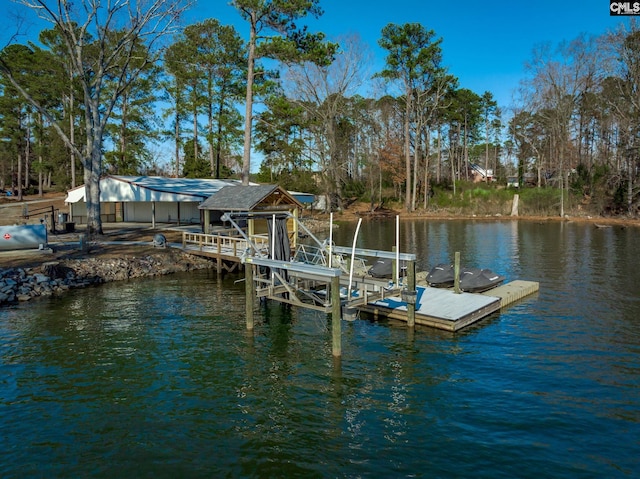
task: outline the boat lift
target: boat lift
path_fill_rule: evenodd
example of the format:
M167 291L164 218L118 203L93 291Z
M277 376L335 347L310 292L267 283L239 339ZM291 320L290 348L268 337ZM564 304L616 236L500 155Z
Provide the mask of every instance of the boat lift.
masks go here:
M416 297L415 254L355 248L361 219L358 224L352 248L333 246L331 226L329 241L322 242L289 212L244 212L240 213L225 213L222 219L231 223L250 245L240 258L245 267L247 329L252 330L254 326L253 312L255 298L263 298L331 314L333 319L333 356L341 356L340 333L340 321L343 312L353 311L372 300L381 299L390 294L401 294L408 306L408 325L413 328L415 321L415 301ZM277 235L276 217L282 218L297 220L297 224L316 245L300 245L291 259L276 258L277 243L285 240ZM239 224L240 220L271 216L273 221L269 251L258 247ZM367 276L365 268L355 269L355 262L362 256L395 260L396 272L394 281ZM399 273L401 261L407 265L407 275L401 282Z

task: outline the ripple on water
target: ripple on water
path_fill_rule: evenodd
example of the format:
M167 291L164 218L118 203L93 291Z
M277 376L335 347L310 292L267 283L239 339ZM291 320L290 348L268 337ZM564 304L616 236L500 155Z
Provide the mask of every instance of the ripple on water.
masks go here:
M640 302L627 285L614 285L590 273L608 268L598 255L605 255L621 269L611 277L639 279L634 269L624 269L630 258L616 258L615 251L629 255L624 243L597 243L610 238L566 225L512 225L484 227L431 222L430 226L415 224L415 237L430 261L476 241L471 257L482 258L496 271L506 270L511 277L541 281L541 291L457 335L418 327L413 334L397 324L366 321L342 322L342 361L331 359L331 319L323 314L272 305L256 307L256 329L250 334L245 329L244 285L204 272L106 285L0 310L0 419L6 432L0 454L4 477L48 476L269 477L539 477L541 470L554 477L630 477L638 470L640 409ZM502 244L507 254L496 255L489 245ZM383 224L370 234L385 237Z

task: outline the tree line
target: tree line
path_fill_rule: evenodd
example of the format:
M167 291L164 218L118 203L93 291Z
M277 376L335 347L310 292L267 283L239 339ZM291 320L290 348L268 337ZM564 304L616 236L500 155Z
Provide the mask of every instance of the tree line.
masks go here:
M243 33L212 18L178 29L178 19L190 5L186 0L153 0L144 5L134 2L19 0L24 7L53 25L41 31L37 42L7 44L0 53L0 189L40 192L86 185L90 231L101 232L98 180L103 174L238 178L249 184L252 152L258 152L262 160L255 180L325 195L328 208L340 208L349 198L367 199L374 208L390 199L401 202L408 211L427 208L435 187L456 193L456 183L478 176L488 184L505 185L509 176L519 184L572 191L599 212L617 211L637 214L639 194L640 32L634 22L599 36L583 36L564 44L539 46L533 53L513 106L498 105L491 92L476 92L460 87L458 79L442 63L442 38L419 23L389 24L382 29L378 43L385 53L384 67L376 73L369 47L354 35L328 41L322 33L311 33L300 21L323 14L318 0L232 0L247 29Z

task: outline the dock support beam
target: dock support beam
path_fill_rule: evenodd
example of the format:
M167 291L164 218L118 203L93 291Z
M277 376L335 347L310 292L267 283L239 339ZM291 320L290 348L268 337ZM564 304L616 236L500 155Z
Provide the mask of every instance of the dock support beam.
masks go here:
M340 277L336 276L331 279L331 293L332 315L332 352L333 356L337 357L341 356L341 311L340 288Z
M460 286L460 252L455 252L454 269L454 292L458 294L461 293Z
M407 319L408 327L415 328L416 296L416 280L415 261L409 261L407 265L407 288L410 293L409 298L410 298L407 302Z
M256 296L253 274L253 265L249 264L245 264L245 277L246 307L246 324L247 330L253 330L254 326L254 300ZM220 262L220 259L217 260Z
M221 242L219 238L218 237L217 246L217 255L216 259L217 273L219 276L222 272L222 260L221 255L222 251L221 246Z
M209 234L211 230L210 217L210 210L206 209L204 211L204 232L205 234Z

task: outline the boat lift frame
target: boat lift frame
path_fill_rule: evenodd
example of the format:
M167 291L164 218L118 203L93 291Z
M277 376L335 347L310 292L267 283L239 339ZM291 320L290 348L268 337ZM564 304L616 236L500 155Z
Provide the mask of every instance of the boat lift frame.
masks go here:
M289 211L231 212L223 214L222 220L229 221L250 246L243 254L241 258L245 270L246 306L246 322L248 331L254 329L254 299L265 298L288 304L332 314L332 350L334 356L341 356L341 316L343 305L347 310L366 304L370 299L383 298L386 292L401 292L403 299L407 302L408 326L415 327L416 282L415 267L416 255L389 251L355 248L355 239L353 248L332 245L332 233L328 242L322 242L293 215ZM270 259L255 244L236 220L243 219L274 217L283 215L288 219L293 219L316 244L321 255L320 264L309 264L293 260L287 261ZM357 295L354 297L352 289L354 259L356 254L362 256L392 259L396 261L396 281L390 285L386 282L372 278L358 277ZM351 253L351 267L349 271L332 265L332 255L347 255ZM402 284L399 280L400 261L404 261L407 266L407 275ZM347 285L346 298L341 298L341 283ZM261 267L270 269L270 279L260 272ZM324 290L322 299L312 291Z

